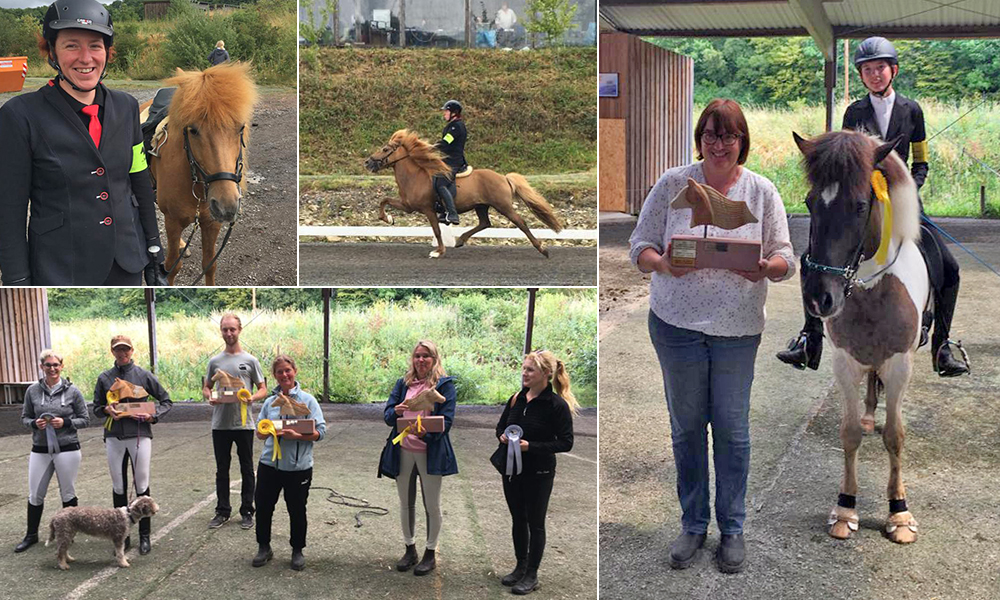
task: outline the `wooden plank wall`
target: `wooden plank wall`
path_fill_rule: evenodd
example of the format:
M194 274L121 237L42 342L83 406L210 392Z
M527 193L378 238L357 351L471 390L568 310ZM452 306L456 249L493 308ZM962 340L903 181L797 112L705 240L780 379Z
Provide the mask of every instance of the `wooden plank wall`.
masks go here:
M599 122L600 149L599 176L599 211L627 212L626 200L625 119L619 119L601 118Z
M21 383L37 381L41 375L38 366L38 357L42 350L51 347L47 299L47 291L43 288L0 289L0 383Z
M627 211L638 215L646 195L665 170L692 162L693 136L693 60L632 37L631 81L629 115L626 132L630 150L627 189Z
M601 33L599 51L599 72L619 72L619 98L599 98L599 119L625 119L626 212L638 214L646 195L664 170L669 168L691 163L693 158L693 63L691 59L657 47L627 33Z

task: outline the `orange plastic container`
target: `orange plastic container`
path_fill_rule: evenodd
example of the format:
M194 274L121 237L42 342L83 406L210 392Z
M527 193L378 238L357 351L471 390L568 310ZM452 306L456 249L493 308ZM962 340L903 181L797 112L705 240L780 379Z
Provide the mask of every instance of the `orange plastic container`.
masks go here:
M22 56L20 57L0 57L0 92L12 92L21 91L23 87L27 70L27 57Z

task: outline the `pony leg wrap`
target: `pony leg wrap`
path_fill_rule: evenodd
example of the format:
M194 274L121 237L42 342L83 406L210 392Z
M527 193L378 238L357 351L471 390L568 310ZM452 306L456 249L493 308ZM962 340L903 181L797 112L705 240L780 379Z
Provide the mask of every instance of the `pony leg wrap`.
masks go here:
M839 494L838 497L837 505L844 508L851 509L856 508L856 496L852 495L843 494ZM905 500L902 500L904 508L902 509L905 510Z
M905 499L890 499L889 506L890 504L890 513L896 513L908 511Z

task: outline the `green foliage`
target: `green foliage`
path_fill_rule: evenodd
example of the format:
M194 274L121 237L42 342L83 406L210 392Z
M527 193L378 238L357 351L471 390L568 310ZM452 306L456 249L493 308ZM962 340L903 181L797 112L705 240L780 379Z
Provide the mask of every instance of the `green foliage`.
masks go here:
M648 42L691 57L694 61L695 103L703 105L715 97L731 98L745 104L785 107L823 104L824 98L823 57L811 39L806 37L793 38L777 37L773 38L645 38ZM906 96L955 102L983 93L990 94L1000 92L1000 39L976 40L894 40L900 56L900 71L893 88ZM852 62L849 62L849 85L853 97L866 93ZM838 99L843 100L843 46L837 45ZM860 40L851 40L849 47L849 61Z
M131 66L137 66L149 46L145 36L140 35L140 27L137 21L115 22L115 40L114 45L116 54L115 59L107 66L113 76L128 76Z
M328 28L328 24L337 12L339 0L325 0L323 6L317 14L313 4L310 3L307 9L308 17L306 20L299 23L299 34L312 45L322 44L329 45L333 43L333 33ZM319 25L315 25L318 21Z
M117 35L118 26L122 23L132 21L139 21L144 19L144 7L143 0L118 0L108 5L108 9L114 20Z
M39 65L44 63L37 50L36 35L41 33L40 21L30 14L22 14L18 16L8 15L5 10L0 9L0 56L27 56L30 65Z
M550 45L558 45L564 33L572 27L574 17L578 7L575 3L571 4L568 0L528 0L525 8L527 15L525 27L528 32L545 34Z
M471 164L504 172L516 171L525 174L577 172L591 170L596 163L596 104L594 100L594 81L596 77L596 50L592 48L554 48L541 51L505 53L473 50L305 48L300 66L300 168L303 175L335 173L365 175L362 157L381 145L396 129L409 128L434 141L444 125L438 109L446 98L456 98L463 102L469 135L465 153Z
M216 41L234 38L234 31L229 19L199 14L187 14L178 19L173 29L168 33L164 51L168 64L184 69L204 69L210 66L207 58ZM237 50L230 41L230 52L233 56Z
M502 402L518 389L527 295L524 289L465 289L398 290L400 297L388 300L380 289L352 289L343 303L339 291L331 310L330 399L337 402L384 402L395 380L405 374L412 349L419 339L433 339L440 348L447 373L456 377L459 402L489 404ZM280 289L258 290L258 312L250 311L250 289L210 289L206 290L165 290L157 293L158 376L176 400L201 397L199 389L208 359L222 349L217 322L222 313L231 310L241 315L244 326L241 342L246 350L258 357L266 371L277 352L290 353L299 363L299 378L304 388L318 396L322 393L323 332L319 290ZM112 363L106 342L116 333L128 334L136 345L136 362L150 364L141 289L121 290L50 288L49 293L53 345L65 355L68 375L83 389L92 388L95 377ZM567 364L575 394L585 406L596 406L597 299L594 290L542 289L537 296L533 346L551 350ZM291 299L303 307L286 309L260 308Z

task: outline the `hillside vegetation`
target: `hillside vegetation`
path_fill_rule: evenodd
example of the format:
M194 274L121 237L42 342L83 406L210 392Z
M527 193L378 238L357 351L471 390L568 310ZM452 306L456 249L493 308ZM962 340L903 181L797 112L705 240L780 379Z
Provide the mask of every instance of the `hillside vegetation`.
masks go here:
M519 52L486 51L482 50L303 48L300 60L300 172L304 175L337 174L364 174L363 159L385 142L396 129L411 128L432 141L437 139L444 125L439 108L447 99L457 99L464 105L469 137L465 155L473 166L531 174L589 171L596 166L596 48L559 48Z
M114 59L108 63L108 78L113 79L159 80L173 75L175 68L202 69L209 67L207 57L217 41L223 39L232 59L252 62L255 80L260 84L294 86L296 81L296 61L297 29L295 0L260 0L231 11L200 11L186 0L172 0L167 18L144 20L141 0L118 0L109 6L115 25ZM36 36L41 33L41 22L45 7L32 9L0 9L0 56L23 55L29 58L29 76L50 78L54 73L37 51Z

